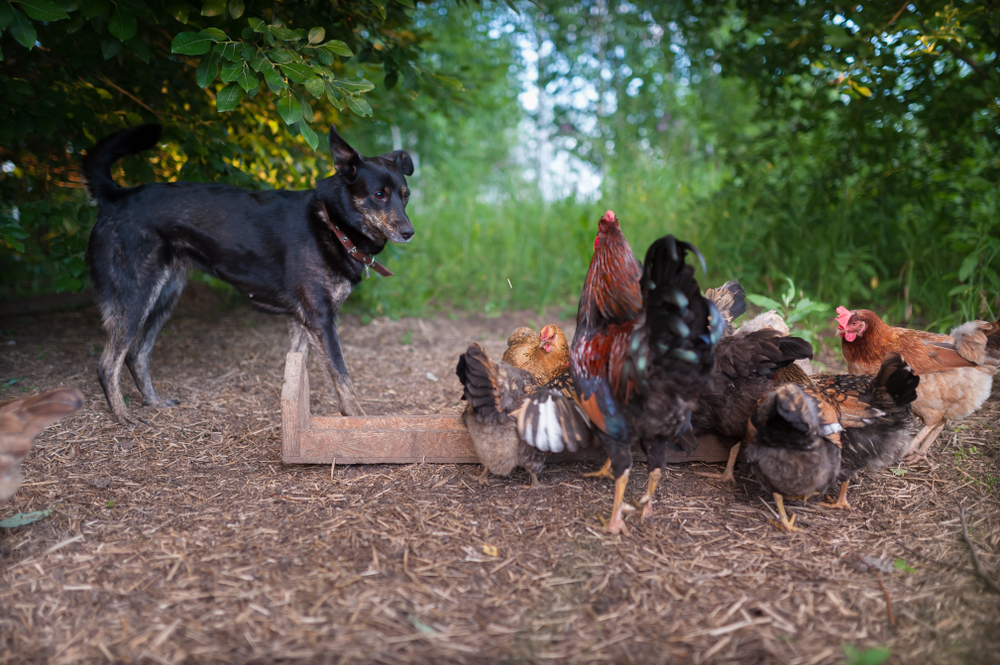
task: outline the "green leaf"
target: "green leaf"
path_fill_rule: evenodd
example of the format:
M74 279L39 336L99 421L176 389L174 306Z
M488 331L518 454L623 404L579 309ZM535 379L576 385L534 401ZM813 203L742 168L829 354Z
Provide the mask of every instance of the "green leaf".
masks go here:
M256 94L256 91L259 87L259 82L256 76L251 73L248 67L244 66L235 81L249 94Z
M269 34L270 30L263 20L256 17L249 17L248 22L249 26L254 30L252 31L263 34Z
M411 0L397 0L398 3L403 5L415 9L415 3Z
M219 68L221 57L217 50L213 49L211 53L206 57L201 59L196 70L196 81L198 86L202 88L206 88L215 80L219 73Z
M766 296L754 294L749 294L745 297L750 302L767 310L778 310L779 312L784 308L781 304L774 300Z
M386 18L386 12L385 7L388 0L371 0L372 4L376 6L380 15L383 20ZM347 101L350 103L350 100Z
M291 92L292 91L288 91L279 98L276 106L279 114L288 126L298 121L302 116L302 108L299 102Z
M339 110L343 110L345 105L341 94L338 89L329 82L325 82L325 87L328 100Z
M287 63L292 61L294 57L289 51L282 49L273 49L268 52L269 59L275 63L282 64Z
M287 83L272 65L267 65L260 70L270 91L276 95L287 88Z
M230 15L235 19L240 18L243 14L245 10L245 5L243 0L230 0L228 6Z
M136 17L128 13L122 11L120 5L116 5L111 11L108 29L111 34L123 42L127 41L133 37L137 30L137 22Z
M908 565L906 561L900 558L896 558L893 565L895 569L905 572L909 573L913 573L917 572L914 568Z
M226 0L207 0L203 5L201 11L201 15L211 17L216 16L225 15L226 11Z
M21 8L30 18L41 21L54 21L64 19L68 19L69 15L56 3L49 0L20 0L19 4Z
M345 91L351 93L360 93L369 91L375 88L374 84L366 79L362 79L358 81L352 81L341 79L339 79L334 82L336 86Z
M260 72L266 67L270 67L272 66L270 62L262 51L256 51L253 57L250 61L250 65L255 71Z
M137 37L134 37L125 42L125 46L134 53L144 62L148 64L150 59L150 53L148 48L144 42Z
M315 98L321 98L325 91L325 84L322 78L314 77L309 79L305 83L305 89Z
M220 52L222 57L226 60L233 62L239 61L241 56L241 44L238 42L227 42L216 46L215 50Z
M216 101L217 110L221 113L234 109L242 99L244 95L244 89L235 83L231 83L223 88L218 94Z
M116 39L106 39L101 41L102 53L105 60L110 59L115 56L121 51L123 46L122 42Z
M302 84L315 75L311 67L300 63L286 63L281 65L281 69L287 78L296 83Z
M10 24L14 17L13 10L11 6L8 3L4 2L0 4L0 31L4 30Z
M845 665L880 665L886 661L891 655L891 650L886 647L875 648L860 652L854 647L850 645L844 645L844 650L848 658Z
M0 521L0 528L13 528L26 525L41 520L53 513L53 509L47 509L43 510L26 513L19 513Z
M978 249L965 257L961 265L958 275L959 281L964 282L972 275L979 263L980 258Z
M165 9L169 15L182 24L187 24L190 8L185 2L170 2L165 4Z
M300 120L297 124L300 133L312 149L316 150L319 144L319 139L316 133L304 120Z
M207 29L197 33L193 32L183 32L176 35L171 44L171 52L174 53L188 55L201 55L206 53L212 48L213 44L221 41L225 39L225 35L221 30L213 29ZM222 33L220 37L217 33Z
M222 65L221 76L223 83L229 83L235 81L239 76L245 65L241 60L240 62L226 62Z
M322 27L315 27L309 30L308 37L308 44L317 44L322 41L325 35L325 29Z
M37 40L37 33L32 23L18 10L12 8L13 18L9 27L9 31L12 37L19 43L30 50L34 47Z
M336 55L347 57L351 57L354 55L350 48L346 44L346 43L340 40L330 40L322 45L322 48Z
M301 36L296 32L287 28L277 26L273 24L269 26L271 34L280 39L286 41L297 41L301 40Z
M373 114L373 110L369 103L361 97L349 96L346 100L349 108L357 114L363 117L372 116Z

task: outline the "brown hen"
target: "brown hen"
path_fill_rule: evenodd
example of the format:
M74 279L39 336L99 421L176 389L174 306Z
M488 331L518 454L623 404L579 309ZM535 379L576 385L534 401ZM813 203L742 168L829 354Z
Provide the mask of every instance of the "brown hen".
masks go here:
M924 427L911 441L908 452L916 459L924 456L949 421L963 418L978 410L990 395L994 376L1000 368L1000 322L970 321L954 329L951 335L946 335L889 326L873 311L861 309L853 311L838 307L838 333L842 338L843 355L852 374L876 374L886 353L897 352L921 379L912 410L924 422Z

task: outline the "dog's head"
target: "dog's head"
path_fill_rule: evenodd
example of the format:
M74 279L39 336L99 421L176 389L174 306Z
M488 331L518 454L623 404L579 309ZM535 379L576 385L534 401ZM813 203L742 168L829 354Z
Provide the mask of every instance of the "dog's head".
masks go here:
M414 234L414 229L405 211L410 192L404 176L412 175L414 169L412 160L406 152L399 150L375 157L363 157L343 139L331 124L329 136L329 143L338 176L344 184L348 197L346 213L360 222L358 230L377 243L392 242L408 242Z

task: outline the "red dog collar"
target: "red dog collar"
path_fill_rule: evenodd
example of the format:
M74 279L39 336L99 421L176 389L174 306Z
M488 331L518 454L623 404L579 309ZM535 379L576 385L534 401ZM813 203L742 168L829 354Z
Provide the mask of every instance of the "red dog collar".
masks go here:
M395 274L372 257L360 251L349 238L337 226L333 224L329 216L325 207L325 203L321 202L321 212L324 220L334 232L338 240L348 253L351 256L365 266L367 272L369 268L373 269L379 274L386 277Z

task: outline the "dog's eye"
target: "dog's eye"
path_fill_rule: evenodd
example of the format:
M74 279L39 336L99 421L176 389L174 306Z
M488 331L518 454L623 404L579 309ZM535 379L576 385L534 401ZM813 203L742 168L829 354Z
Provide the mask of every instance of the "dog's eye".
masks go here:
M404 193L403 191L403 200L406 201L407 201L410 195L409 191L405 191Z
M380 200L384 200L385 199L385 195L383 191L376 191L374 195L376 199Z

